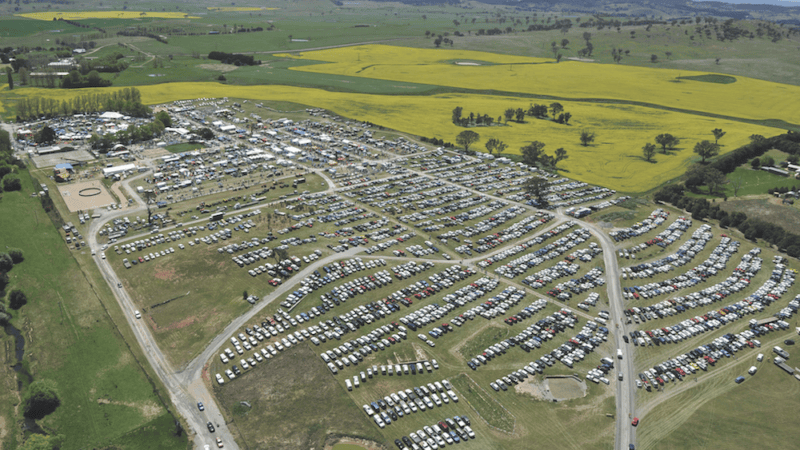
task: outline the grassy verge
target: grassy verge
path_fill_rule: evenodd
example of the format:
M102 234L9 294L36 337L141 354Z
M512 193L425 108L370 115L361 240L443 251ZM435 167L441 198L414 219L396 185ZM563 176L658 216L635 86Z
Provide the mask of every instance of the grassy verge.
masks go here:
M488 396L486 391L477 386L467 375L462 374L450 379L453 386L463 395L465 399L486 422L492 427L504 432L511 433L514 431L516 419L498 402Z

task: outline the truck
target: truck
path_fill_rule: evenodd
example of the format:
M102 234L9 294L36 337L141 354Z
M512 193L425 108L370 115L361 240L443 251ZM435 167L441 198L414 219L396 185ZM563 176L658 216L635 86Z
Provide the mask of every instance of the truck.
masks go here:
M218 221L222 219L224 215L224 213L222 212L216 212L210 215L209 221Z
M623 355L621 349L617 349L617 358L621 360L622 358L623 360Z

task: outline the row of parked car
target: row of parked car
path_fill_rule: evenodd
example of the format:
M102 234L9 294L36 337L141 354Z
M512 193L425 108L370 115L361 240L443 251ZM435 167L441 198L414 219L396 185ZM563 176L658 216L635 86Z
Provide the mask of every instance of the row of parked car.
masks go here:
M471 428L469 419L465 416L455 416L451 419L447 418L431 426L425 426L418 431L409 433L409 435L395 440L395 445L401 450L407 449L414 450L430 450L438 448L443 448L447 445L458 444L462 442L466 443L470 439L475 439L476 435Z
M640 374L636 384L638 388L645 388L648 392L654 387L658 388L670 382L681 381L687 376L701 370L706 371L720 360L724 358L732 358L738 351L761 347L761 343L754 336L780 330L785 330L789 328L789 324L784 321L779 321L776 326L762 326L755 329L745 330L736 334L729 333L719 337L707 344L698 347L685 353L656 365Z
M627 228L609 232L609 235L617 242L619 242L646 234L664 223L669 215L669 212L659 208L651 213L649 217Z
M428 409L432 410L436 407L441 407L452 402L456 403L460 400L446 379L441 382L437 381L433 383L403 390L388 395L383 398L362 406L363 411L374 420L377 425L381 428L407 415Z
M655 245L664 249L671 244L680 240L685 232L692 226L692 219L681 216L679 217L663 231L657 234L654 238L628 248L619 250L619 257L627 259L631 258L635 259L637 253L645 250L651 246Z
M727 267L728 262L734 254L738 252L740 245L740 241L733 241L727 237L723 237L720 243L712 252L706 260L683 274L663 281L658 283L651 283L644 285L638 285L623 289L629 299L632 296L638 299L640 295L646 299L660 295L665 295L680 289L687 288L704 281L711 277L716 275ZM662 266L665 267L675 267L673 266Z
M496 274L512 279L550 260L558 258L565 253L591 239L591 235L587 229L582 228L573 231L549 244L546 245L536 250L525 254L505 264L500 265L494 269ZM591 253L595 253L600 250L596 243L591 242L590 247ZM574 254L571 259L575 259L582 255Z

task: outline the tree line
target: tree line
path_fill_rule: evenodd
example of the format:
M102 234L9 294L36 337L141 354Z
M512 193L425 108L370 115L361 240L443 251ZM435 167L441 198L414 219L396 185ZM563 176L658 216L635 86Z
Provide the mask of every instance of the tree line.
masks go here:
M152 115L151 109L141 103L141 92L136 88L126 88L108 93L89 93L60 101L47 97L28 97L18 100L15 106L18 122L31 119L37 119L41 117L54 117L60 115L84 114L105 111L117 111L123 114L138 117L148 117Z
M216 51L211 51L208 56L208 59L217 60L225 64L232 64L238 66L249 66L262 64L260 60L254 60L253 55L234 54Z
M526 116L544 120L549 120L549 116L552 112L552 121L561 124L568 125L569 121L572 117L571 113L565 111L563 105L557 102L553 102L550 106L537 104L530 104L527 109L510 107L503 111L502 115L498 117L496 122L499 123L505 119L506 125L511 119L519 123L524 123ZM495 122L494 118L490 115L470 112L469 116L464 116L464 112L463 107L458 106L452 110L451 122L456 125L464 127L477 126L492 126Z

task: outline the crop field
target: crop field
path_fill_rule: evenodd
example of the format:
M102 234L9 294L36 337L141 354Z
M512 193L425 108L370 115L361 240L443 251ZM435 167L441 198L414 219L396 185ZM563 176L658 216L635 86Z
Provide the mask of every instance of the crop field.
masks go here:
M546 152L551 153L557 148L564 147L570 156L561 165L569 177L624 192L645 192L682 174L690 163L698 159L692 151L693 143L703 139L714 139L710 132L714 127L726 130L721 152L730 151L748 142L751 134L769 135L775 131L766 127L637 106L580 102L562 102L564 108L575 116L568 127L554 122L528 118L525 123L510 122L505 126L475 128L482 140L473 148L481 149L481 143L493 137L509 144L509 151L519 152L520 148L534 140L547 143ZM467 111L502 113L509 106L527 108L532 101L511 97L502 97L471 94L444 94L429 96L395 96L352 94L283 86L232 86L213 83L171 83L140 87L144 103L159 104L176 100L223 96L267 100L302 102L314 107L324 108L346 117L370 122L419 136L436 137L451 141L464 129L451 123L451 110L460 105ZM656 134L673 131L682 141L680 146L666 155L659 153L655 158L656 164L646 162L641 155L641 147L648 142L653 142ZM61 91L24 88L13 91L18 95L47 96L62 100L89 92L85 90ZM587 147L580 145L579 134L587 129L597 133L597 141ZM416 115L411 111L425 111Z
M369 45L305 52L300 57L330 63L313 66L304 66L295 70L414 82L482 91L488 90L543 95L575 100L615 100L758 120L779 119L789 123L800 124L800 107L790 100L800 94L800 87L781 84L738 76L736 83L724 84L679 80L680 76L691 76L685 71L575 62L545 63L540 59L493 55L488 53L468 52L471 56L464 58L491 61L496 64L482 66L458 65L452 62L466 52L457 51L451 56L447 50L401 48L394 50L377 45Z
M120 10L122 11L89 11L51 12L42 12L18 14L18 16L43 21L52 21L60 19L76 21L86 19L128 19L151 18L175 19L182 18L199 19L199 16L191 16L185 13L177 12L153 12Z

